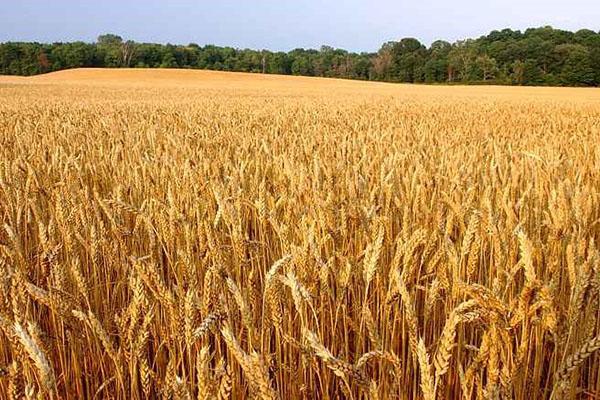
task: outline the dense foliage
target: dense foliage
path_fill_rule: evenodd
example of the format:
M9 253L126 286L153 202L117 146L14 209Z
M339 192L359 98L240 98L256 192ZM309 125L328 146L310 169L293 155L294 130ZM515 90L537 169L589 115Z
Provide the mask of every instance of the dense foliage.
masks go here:
M585 28L574 33L549 27L528 29L524 32L508 29L492 32L487 36L450 43L439 39L427 47L412 37L385 43L377 53L355 53L323 45L319 50L298 48L288 52L277 52L193 44L185 45L137 43L112 34L101 35L95 43L78 42L45 44L12 42L0 44L0 74L19 75L31 75L70 68L85 67L117 67L188 68L346 78L400 82L448 82L535 85L600 86L600 33Z

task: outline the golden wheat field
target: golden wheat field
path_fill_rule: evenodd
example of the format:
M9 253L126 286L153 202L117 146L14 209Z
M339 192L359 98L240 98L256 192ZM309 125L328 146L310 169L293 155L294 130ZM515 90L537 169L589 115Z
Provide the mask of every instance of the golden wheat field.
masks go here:
M600 89L417 86L307 78L169 70L74 70L30 78L0 78L0 399L533 399L600 399Z

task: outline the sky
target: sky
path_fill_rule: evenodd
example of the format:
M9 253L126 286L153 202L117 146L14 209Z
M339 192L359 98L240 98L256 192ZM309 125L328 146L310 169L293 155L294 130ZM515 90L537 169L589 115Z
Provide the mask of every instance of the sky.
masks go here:
M438 38L453 41L470 37L474 38L501 28L523 29L546 25L574 31L583 28L600 31L600 0L369 0L324 1L318 0L255 0L251 1L231 0L196 1L192 0L79 0L0 0L0 41L30 41L47 42L80 40L92 43L100 33L113 33L134 41L181 44L190 43L224 45L242 48L281 50L285 51L300 47L313 48L328 45L354 51L375 51L386 41L413 36L427 45Z

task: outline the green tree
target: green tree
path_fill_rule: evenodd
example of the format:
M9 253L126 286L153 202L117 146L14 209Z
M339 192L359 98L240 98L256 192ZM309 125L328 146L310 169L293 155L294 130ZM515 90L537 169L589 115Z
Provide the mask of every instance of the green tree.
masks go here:
M512 71L511 75L513 83L514 83L518 85L523 85L525 80L525 64L522 60L517 60L512 63L511 67Z
M491 58L488 54L482 54L476 58L475 62L481 73L481 77L483 81L491 80L495 78L498 71L497 63L495 59Z
M391 46L392 65L391 70L392 79L402 82L417 82L423 80L423 68L425 64L426 50L424 46L416 39L412 38L404 38L397 42L393 42Z
M172 52L168 51L163 54L162 61L161 60L160 68L173 68L177 67L177 63L175 57Z
M445 41L439 40L432 43L428 52L427 60L424 65L424 78L426 82L443 82L448 80L448 56L452 48L451 44Z
M283 52L277 52L268 58L267 67L267 72L273 74L291 74L291 66L292 64L287 54Z
M393 59L392 50L393 42L388 42L383 45L378 52L376 56L372 58L372 62L371 75L372 79L377 80L391 80L391 72L393 63Z
M294 75L311 75L310 70L311 70L311 66L309 60L306 56L297 56L292 63L291 68L291 73Z
M295 49L286 53L208 45L202 47L197 44L179 45L147 43L136 43L114 34L101 34L93 44L80 42L47 44L14 42L0 43L0 74L30 75L61 69L79 67L172 67L303 75L406 82L471 82L476 81L528 85L600 85L600 33L587 29L571 32L546 26L522 31L507 29L493 31L479 38L458 41L452 44L439 40L427 48L416 39L408 38L384 43L377 53L356 53L327 46L317 49Z
M594 74L594 70L591 64L590 52L586 47L579 44L563 44L556 46L555 51L561 70L559 77L560 83L567 85L587 86L593 84L595 79Z
M121 47L123 43L123 39L119 36L114 34L104 34L97 37L97 47L100 59L102 60L103 66L110 67L117 67L122 65L122 54Z
M460 41L454 44L448 55L448 80L451 82L456 80L467 81L472 77L473 69L477 53L472 41L466 40L468 41Z

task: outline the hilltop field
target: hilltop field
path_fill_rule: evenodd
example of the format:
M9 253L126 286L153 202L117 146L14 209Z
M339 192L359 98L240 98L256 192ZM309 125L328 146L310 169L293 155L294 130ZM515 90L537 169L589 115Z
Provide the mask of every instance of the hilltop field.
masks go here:
M30 77L0 77L0 399L42 398L181 399L592 399L600 397L600 89L406 85L317 78L186 70L77 69Z

